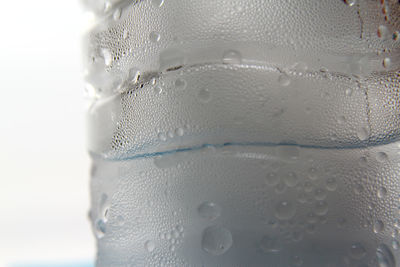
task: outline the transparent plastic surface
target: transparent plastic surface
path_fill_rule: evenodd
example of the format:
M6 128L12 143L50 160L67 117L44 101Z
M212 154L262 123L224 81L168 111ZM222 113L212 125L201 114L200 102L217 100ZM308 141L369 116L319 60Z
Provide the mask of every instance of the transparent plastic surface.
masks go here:
M349 0L299 1L232 0L204 1L153 0L133 1L87 1L87 5L95 14L97 23L85 37L87 95L90 106L88 112L89 149L93 160L91 187L92 208L90 216L98 247L97 266L379 266L400 267L399 247L400 215L400 95L400 3L396 1Z

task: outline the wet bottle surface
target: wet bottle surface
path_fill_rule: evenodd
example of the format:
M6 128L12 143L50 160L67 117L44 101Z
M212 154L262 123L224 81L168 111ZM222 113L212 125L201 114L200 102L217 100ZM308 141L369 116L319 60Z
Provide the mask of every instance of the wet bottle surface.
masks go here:
M400 5L398 1L296 1L179 1L175 0L129 1L88 1L97 18L97 23L86 36L87 90L90 107L88 111L89 149L92 156L91 191L92 206L90 216L98 247L97 266L337 266L400 266L400 153L400 71Z

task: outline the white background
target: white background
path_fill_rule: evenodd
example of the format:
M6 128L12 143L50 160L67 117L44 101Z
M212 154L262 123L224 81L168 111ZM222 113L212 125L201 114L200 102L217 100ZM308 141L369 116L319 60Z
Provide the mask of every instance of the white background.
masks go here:
M77 0L22 0L14 1L1 1L0 31L0 85L1 89L0 108L0 267L17 262L41 262L90 261L94 256L94 242L87 218L89 206L89 160L85 148L84 108L81 57L81 38L86 20L82 7Z

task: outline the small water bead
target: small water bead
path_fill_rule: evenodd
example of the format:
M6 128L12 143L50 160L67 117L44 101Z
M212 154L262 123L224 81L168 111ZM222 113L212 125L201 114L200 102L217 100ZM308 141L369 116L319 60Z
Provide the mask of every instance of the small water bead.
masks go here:
M266 174L266 184L271 185L269 186L274 186L278 184L280 180L279 176L275 173L273 172Z
M394 224L394 228L395 227L399 229L400 229L400 219L395 219L394 222L393 226Z
M318 218L315 213L311 212L307 214L307 219L306 217L307 222L313 224L317 222L318 222Z
M354 6L356 4L357 0L344 0L345 3L349 6Z
M147 242L146 240L144 247L145 245L145 249L149 252L150 252L154 251L155 247L155 243L152 241L148 240Z
M314 186L311 182L307 181L305 182L304 183L304 191L307 193L309 193L313 191L315 187Z
M377 192L377 196L380 198L385 198L387 194L387 191L385 187L380 187Z
M396 267L395 259L390 249L387 245L383 244L380 244L377 249L376 251L376 255L377 263L378 263L377 267Z
M391 64L391 59L388 57L386 57L382 62L383 67L385 68L389 68Z
M187 84L185 80L178 78L175 82L175 88L179 90L183 90L185 89Z
M313 167L311 167L310 169L309 167L308 173L308 177L312 180L316 180L318 177L317 169Z
M366 250L362 244L360 243L355 243L351 245L350 249L349 254L353 259L360 260L366 256Z
M321 188L317 188L314 193L314 196L316 200L322 200L326 199L327 195L327 194L326 190L325 190Z
M292 240L295 242L299 242L303 239L304 235L302 231L300 230L296 230L292 232Z
M291 80L289 76L285 73L283 73L279 76L278 80L279 84L284 87L289 86L291 82Z
M381 163L382 163L388 160L388 155L384 152L378 152L376 156L376 160Z
M166 135L163 133L158 133L158 136L157 136L160 141L166 141L167 139Z
M173 138L174 136L174 132L170 130L167 131L167 135L169 138Z
M367 128L363 127L360 127L357 131L357 137L362 141L367 140L369 136L369 130L368 132Z
M337 178L331 177L326 180L326 186L325 186L328 191L335 191L337 189L338 185L336 179Z
M203 202L198 208L198 212L200 216L206 219L213 220L214 220L220 216L221 214L221 208L216 204L212 202Z
M393 249L398 250L400 246L400 242L398 240L394 240L393 239L392 244Z
M120 215L116 217L116 222L117 226L123 226L125 224L125 220L123 216Z
M275 186L275 191L277 194L281 194L285 192L287 188L285 184L286 183L280 182Z
M120 8L118 8L114 11L113 15L113 19L116 21L120 19L121 17L122 12Z
M299 181L298 177L297 177L296 173L292 172L290 172L286 175L285 175L283 179L285 183L288 187L293 187L297 185Z
M149 36L149 40L154 43L156 43L160 41L161 37L159 33L154 31L150 32Z
M179 233L183 233L184 231L184 229L182 225L178 225L177 224L176 229Z
M374 233L379 234L377 233L381 233L384 229L384 225L383 221L379 220L377 220L374 224L373 229Z
M235 50L228 50L223 53L223 57L222 60L224 64L240 64L242 59L241 53Z
M292 202L288 201L280 201L275 207L275 216L280 220L288 220L292 218L296 213L296 208L294 204Z
M227 229L221 226L210 226L204 230L201 243L202 245L203 250L215 256L224 254L225 252L229 250L233 243L231 232Z
M175 129L175 134L178 136L183 136L184 134L184 129L182 128L179 128Z
M211 94L208 89L204 88L200 90L199 91L197 96L200 102L205 103L209 102L211 99Z
M129 32L127 31L129 30L125 29L123 31L123 38L125 41L128 37Z
M172 237L170 233L166 233L165 236L166 241L167 240L171 240Z
M316 231L316 225L314 224L307 224L306 228L306 232L310 234L314 234Z
M353 190L356 195L358 195L362 194L362 193L364 190L364 186L362 184L358 183L356 185L355 183Z
M315 205L315 206L314 210L317 215L323 215L327 214L328 210L328 205L326 201L318 201Z
M305 204L307 201L307 195L303 192L299 192L297 196L297 201L301 204Z
M162 91L162 87L159 86L155 86L154 88L154 92L156 95L161 94L163 90Z
M153 6L157 7L161 7L164 3L164 0L153 0L151 1L153 5Z
M400 38L400 32L399 31L395 31L392 36L392 38L394 41L398 41Z
M289 145L285 146L286 145L281 145L276 148L277 151L276 151L278 155L282 158L286 159L293 160L297 159L299 156L299 150L298 146Z
M347 121L346 120L345 116L338 116L337 120L338 124L343 124Z
M279 253L282 249L283 246L281 241L277 238L273 237L265 236L261 239L260 244L260 246L261 250L265 253Z
M346 88L345 93L346 96L351 96L353 92L354 91L350 88Z
M389 33L388 29L385 25L381 25L378 27L377 34L379 38L383 38L383 39L387 38L387 37Z
M299 256L295 255L296 256L293 256L292 260L292 264L295 266L302 266L303 262L303 261Z
M95 233L97 238L99 239L103 238L106 232L106 223L101 219L100 219L96 221L95 226L95 231L96 229Z
M112 57L111 52L107 49L102 49L101 52L104 59L104 62L106 66L110 66L112 62Z

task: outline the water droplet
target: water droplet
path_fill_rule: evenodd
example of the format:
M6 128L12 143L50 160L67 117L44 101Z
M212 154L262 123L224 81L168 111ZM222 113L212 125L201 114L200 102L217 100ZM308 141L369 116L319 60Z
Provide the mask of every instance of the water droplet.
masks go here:
M380 245L379 245L376 251L376 255L378 266L379 267L396 267L395 259L390 249L387 245L383 244L382 244Z
M105 65L108 66L110 66L112 62L112 57L111 52L107 49L102 49L101 52L103 56Z
M286 175L285 175L283 179L285 183L288 187L293 187L297 185L299 181L298 177L297 177L296 173L292 172L290 172Z
M172 237L170 233L166 233L165 236L166 241L167 240L171 240Z
M345 93L346 96L351 96L353 92L354 91L350 88L346 88Z
M227 50L229 51L225 51L223 55L223 59L222 59L224 64L240 64L242 59L240 52L233 50Z
M278 194L283 194L281 193L285 192L286 188L287 188L285 184L286 183L280 182L275 186L275 192Z
M117 8L114 12L113 15L113 19L116 21L120 19L121 17L121 13L122 15L121 9Z
M316 200L324 200L327 196L327 194L326 190L325 190L321 188L317 188L315 191L314 195Z
M376 160L381 163L382 163L388 160L388 155L384 152L378 152L376 156Z
M184 134L184 129L182 128L179 128L175 129L175 134L178 136L183 136Z
M326 189L329 191L335 191L337 189L338 185L336 179L333 177L331 177L327 179L326 184Z
M400 246L400 242L398 240L394 240L393 239L392 244L393 249L398 250Z
M337 226L340 228L345 228L346 224L347 224L347 220L344 218L338 218L337 221Z
M106 13L111 10L112 6L112 3L110 1L106 1L104 4L104 13Z
M345 116L340 116L337 118L337 122L340 124L342 124L346 122L346 120Z
M317 169L313 167L311 167L308 171L308 177L312 180L316 180L318 177Z
M278 203L275 208L275 216L280 220L288 220L292 218L296 213L296 208L294 204L292 202L288 201L282 201Z
M164 4L164 0L152 0L152 2L153 6L158 7L160 7Z
M357 137L362 141L366 140L367 138L368 140L369 135L369 131L364 127L360 127L357 131Z
M326 224L328 222L328 218L325 216L320 216L319 221L321 224Z
M154 251L155 247L155 245L153 241L148 240L148 241L145 242L145 249L149 252L150 252Z
M292 237L293 241L298 242L300 242L303 238L304 235L302 231L298 230L296 230L292 232Z
M355 183L353 190L356 195L357 195L361 194L364 190L364 188L362 184L358 183L356 185Z
M155 86L154 88L154 92L157 96L157 94L161 94L162 92L162 88L159 86Z
M137 83L139 79L140 75L140 71L134 68L133 68L129 70L128 77L128 81L132 83Z
M125 222L124 217L120 215L116 217L116 224L119 226L123 226Z
M314 223L318 222L318 218L315 213L311 212L307 214L307 218L306 218L308 223L314 224Z
M99 239L103 238L106 232L106 223L101 219L100 219L96 221L95 225L95 229L96 237Z
M389 33L389 32L386 26L382 25L381 24L378 28L377 33L378 37L384 39L386 39Z
M185 232L184 231L184 229L182 225L177 225L176 228L177 231L181 233Z
M149 36L149 40L154 43L156 43L160 41L160 34L158 32L152 31L154 32L150 32Z
M204 89L201 89L198 93L198 98L200 102L206 103L210 101L211 99L211 95L208 89L202 88Z
M298 146L291 146L293 145L287 146L281 145L276 148L278 156L282 157L281 158L293 160L297 159L299 155L299 150Z
M382 63L383 67L385 68L389 68L391 64L391 59L388 57L384 58L384 59Z
M290 77L287 74L283 73L279 76L278 81L280 85L285 87L290 85L291 81Z
M129 34L127 29L124 29L123 32L123 38L125 41L128 37L128 33Z
M386 197L387 193L387 191L385 187L380 187L377 192L377 196L380 198L382 198Z
M166 141L167 139L166 135L163 133L158 133L158 139L161 141Z
M314 234L316 231L316 225L314 224L307 224L306 228L306 232L310 234Z
M400 38L400 32L399 31L395 31L393 34L392 38L394 41L398 41Z
M352 245L351 245L349 253L349 255L353 258L357 260L359 260L365 257L366 255L366 250L362 244L360 243L356 243Z
M400 228L400 219L395 219L394 222L394 227L398 228L399 230Z
M383 221L379 220L377 220L374 224L373 229L374 233L381 233L384 229L384 225Z
M166 70L178 68L182 67L185 63L185 56L182 50L181 50L177 48L169 48L167 49L162 51L160 54L159 60L160 64L160 69L161 71Z
M268 236L264 236L261 240L259 245L263 252L266 253L279 253L283 247L281 241L277 238L270 237Z
M302 266L303 262L303 261L299 256L295 255L294 257L293 255L292 262L294 266Z
M167 131L167 135L169 138L173 138L174 136L174 135L173 131L169 130Z
M304 183L304 191L308 193L312 192L314 190L314 186L311 182L307 181Z
M318 201L315 205L315 209L314 209L316 214L319 215L323 215L327 214L328 210L328 205L326 201Z
M266 181L265 181L267 185L274 186L278 184L280 180L279 177L280 176L275 175L277 174L273 172L266 174Z
M169 249L171 252L175 251L175 245L171 245L169 248Z
M355 0L344 0L345 3L349 6L354 6L355 5L357 1Z
M185 80L178 78L177 80L176 78L175 85L176 89L180 90L184 90L185 89L187 84Z
M297 196L297 201L302 204L305 204L307 201L307 195L303 192L299 192Z
M212 202L203 202L198 208L198 212L201 217L211 220L215 220L216 218L220 216L221 212L221 208L216 204Z
M231 232L227 229L223 227L219 226L210 226L204 230L202 240L202 248L207 252L213 255L221 255L225 253L225 252L229 250L233 243Z

